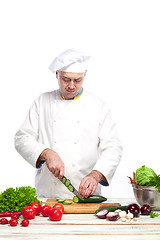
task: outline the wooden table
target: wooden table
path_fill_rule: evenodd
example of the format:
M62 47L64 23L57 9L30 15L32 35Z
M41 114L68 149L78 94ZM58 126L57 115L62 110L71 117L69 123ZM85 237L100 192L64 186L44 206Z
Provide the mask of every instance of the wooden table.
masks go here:
M22 240L29 239L42 239L46 240L50 239L59 240L81 240L85 239L86 240L90 239L95 240L101 240L108 239L110 240L115 239L121 240L150 239L154 240L156 239L160 240L160 216L152 219L148 216L141 216L136 219L138 220L131 223L122 222L119 220L114 222L103 219L99 219L93 214L64 214L61 221L58 222L50 221L48 217L37 216L35 219L31 220L29 227L22 227L19 223L17 227L12 227L9 225L0 225L0 239L24 239ZM108 202L120 202L122 206L131 203L136 202L135 199L108 199Z

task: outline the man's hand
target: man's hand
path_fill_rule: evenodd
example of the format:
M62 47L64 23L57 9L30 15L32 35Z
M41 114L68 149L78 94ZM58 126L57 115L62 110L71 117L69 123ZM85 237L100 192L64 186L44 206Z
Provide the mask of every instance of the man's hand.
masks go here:
M54 176L59 178L60 180L64 175L64 164L60 157L59 156L56 152L50 149L45 149L41 154L38 160L38 161L42 160L46 160L46 163L48 168L54 175Z
M98 183L104 178L103 174L102 174L99 172L95 170L93 170L90 174L83 178L80 184L79 188L79 192L84 199L84 197L86 198L90 196L91 195L93 195L96 190Z

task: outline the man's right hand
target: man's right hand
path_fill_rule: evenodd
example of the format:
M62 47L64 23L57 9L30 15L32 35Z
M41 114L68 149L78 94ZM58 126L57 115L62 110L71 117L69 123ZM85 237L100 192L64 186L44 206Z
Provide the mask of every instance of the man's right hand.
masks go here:
M56 177L60 179L64 176L64 164L60 157L59 156L56 152L50 149L45 149L41 154L39 157L40 160L46 160L46 163L48 168L54 175Z

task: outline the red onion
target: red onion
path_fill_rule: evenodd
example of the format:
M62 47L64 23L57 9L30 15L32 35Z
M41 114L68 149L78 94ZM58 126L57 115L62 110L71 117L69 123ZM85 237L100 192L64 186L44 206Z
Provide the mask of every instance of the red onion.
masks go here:
M127 207L126 211L128 214L128 212L132 213L134 217L138 217L140 210L140 208L137 204L133 203L134 204L129 204Z
M142 206L141 209L141 214L144 215L150 215L150 213L152 209L149 205L146 204Z
M109 211L106 209L99 211L96 215L97 217L101 219L105 219L107 214L108 214Z
M119 215L119 213L117 212L109 212L106 217L107 217L108 220L112 221L116 221L118 219Z

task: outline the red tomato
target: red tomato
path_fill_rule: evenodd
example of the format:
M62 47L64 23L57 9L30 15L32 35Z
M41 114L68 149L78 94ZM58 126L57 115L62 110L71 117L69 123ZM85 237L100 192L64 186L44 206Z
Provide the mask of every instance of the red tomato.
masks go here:
M44 205L43 207L42 205L41 212L44 217L47 217L48 216L51 209L51 206L47 205Z
M39 215L41 211L41 207L42 207L40 203L36 202L34 202L29 205L32 206L35 210L36 215Z
M22 226L27 227L29 224L29 220L27 219L23 219L21 223Z
M25 206L24 208L23 206L22 212L23 218L26 219L31 219L35 218L35 209L31 206Z
M10 217L13 219L17 219L18 221L19 216L16 214L14 214Z
M52 207L55 209L59 209L62 213L63 215L64 211L64 206L62 204L58 203L57 203Z
M63 214L62 213L60 209L52 208L49 213L49 217L51 221L60 221L62 217Z
M12 226L17 226L18 222L18 220L13 218L14 219L10 219L9 224Z
M9 221L5 218L1 218L3 219L0 219L0 224L7 224L8 222Z

